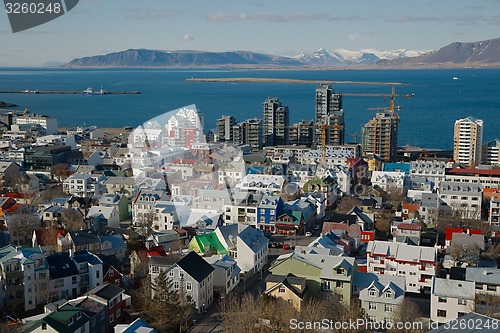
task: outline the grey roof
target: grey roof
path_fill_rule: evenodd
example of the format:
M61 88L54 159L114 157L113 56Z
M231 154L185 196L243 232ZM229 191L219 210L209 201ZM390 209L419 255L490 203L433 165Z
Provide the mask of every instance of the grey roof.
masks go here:
M456 233L456 232L452 234L452 239L451 243L452 245L457 244L460 246L464 246L465 247L469 250L473 250L478 249L485 250L484 237L483 235L470 234L462 233Z
M483 283L487 284L500 285L500 269L494 268L471 267L467 267L466 270L465 278L467 281L471 281Z
M239 232L238 237L240 239L255 253L259 252L263 248L269 243L269 238L265 237L261 231L257 230L252 227L248 226L248 227Z
M177 265L185 271L185 272L199 283L206 279L215 269L213 267L194 251L191 252L178 261Z
M455 320L458 321L452 325L442 325L435 329L427 331L426 333L470 333L476 332L483 333L498 333L498 326L494 326L499 324L498 318L497 319L473 312L471 312ZM474 324L470 329L466 323L473 322ZM457 327L461 329L454 329L454 327ZM492 327L492 323L493 325L495 328Z
M84 246L89 244L100 243L100 239L98 235L95 231L89 230L83 230L81 231L69 231L69 234L75 246Z
M380 275L377 279L373 279L371 283L366 287L361 290L359 294L359 299L363 301L370 301L379 303L394 304L401 304L404 297L405 279L397 276L386 276L381 279L382 275ZM385 292L389 290L393 292L394 297L386 297ZM374 289L376 292L374 296L370 295L370 291Z
M444 181L439 183L439 194L448 194L471 195L481 195L482 187L479 185L465 183L453 182L448 182Z
M99 297L108 301L123 293L124 291L125 290L113 284L106 283L102 285L95 288L91 290L86 294L91 295L95 295Z
M149 265L152 266L169 267L173 265L177 262L179 258L175 257L155 256L153 256L149 258Z
M297 277L292 274L289 274L285 276L275 275L271 274L266 277L266 282L273 282L277 284L273 285L263 293L269 293L277 288L282 285L286 287L296 295L300 298L303 298L307 290L306 282L306 278Z
M375 255L383 255L394 258L397 260L401 260L409 262L417 262L422 261L435 262L436 258L436 249L431 247L417 246L408 245L403 243L392 242L384 241L369 241L366 251L371 253Z
M466 281L455 280L445 279L434 277L433 278L431 290L432 295L438 296L449 297L464 299L474 300L475 296L475 286L474 282Z
M360 290L364 289L371 285L375 281L377 281L383 285L387 285L390 282L392 282L404 289L405 285L405 277L398 276L392 275L384 275L373 273L360 272L356 271L354 275L352 283L354 287L356 287Z

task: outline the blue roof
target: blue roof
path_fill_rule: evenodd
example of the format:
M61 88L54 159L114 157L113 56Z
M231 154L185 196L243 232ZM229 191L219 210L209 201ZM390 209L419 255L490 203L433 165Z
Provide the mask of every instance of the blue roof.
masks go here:
M395 163L385 162L384 165L383 171L388 171L388 172L392 171L396 171L403 172L408 175L410 172L410 163Z
M123 329L122 333L129 333L142 332L155 333L159 333L149 325L143 320L144 319L139 318L132 322L124 331ZM148 330L143 330L139 331L140 328L146 329L151 329L150 331Z
M122 236L107 235L105 236L101 236L101 242L103 243L107 241L109 241L112 245L112 249L120 249L125 247L125 241L120 237Z
M249 166L247 170L247 174L260 174L264 172L265 171L265 167L257 166Z
M81 250L83 251L78 251L74 252L73 259L75 262L82 263L87 262L92 265L101 264L102 264L102 262L100 258L87 250Z

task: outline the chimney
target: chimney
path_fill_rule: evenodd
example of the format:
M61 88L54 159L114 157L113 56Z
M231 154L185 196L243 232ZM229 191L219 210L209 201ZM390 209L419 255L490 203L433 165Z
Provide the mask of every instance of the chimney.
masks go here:
M69 249L69 254L70 258L73 258L74 256L74 252L72 248Z

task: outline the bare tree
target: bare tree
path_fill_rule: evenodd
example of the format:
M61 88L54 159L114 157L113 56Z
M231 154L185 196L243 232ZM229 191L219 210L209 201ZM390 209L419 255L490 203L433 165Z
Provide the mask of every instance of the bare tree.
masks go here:
M349 196L344 196L340 201L337 206L336 210L340 213L346 213L356 206L360 206L362 201L358 198Z
M67 228L65 229L72 231L81 230L85 228L86 228L86 226L83 215L81 214L79 210L71 208L67 208L69 209L64 210L61 215L62 224Z
M259 299L252 295L245 292L240 298L238 295L232 294L224 298L220 304L220 313L226 333L256 332L256 325L260 320L260 308Z
M62 187L58 186L53 187L49 186L44 190L40 192L36 200L36 203L40 203L49 202L55 198L60 197L64 195Z
M471 252L477 249L470 249L460 244L453 244L451 247L450 253L449 253L455 267L460 267L465 263L469 262L471 259Z
M500 244L495 244L486 250L486 254L490 257L490 259L497 261L500 257Z
M20 213L8 217L9 230L14 239L16 239L21 245L30 244L32 239L33 231L41 226L40 218L36 215L29 213Z
M410 323L417 322L417 319L422 316L420 309L416 303L412 301L407 297L404 297L403 300L393 313L392 318L391 318L393 322ZM410 333L419 333L423 331L418 329L411 327L409 328L404 328L397 330L397 332Z
M57 237L59 233L58 229L53 227L49 227L45 229L44 230L41 237L41 243L44 244L44 247L49 254L52 254L57 252Z
M500 296L495 295L487 294L476 293L475 302L475 309L470 310L498 319L500 319Z
M67 164L63 163L61 163L54 165L51 169L51 178L53 178L57 177L57 179L60 183L62 181L60 180L67 178L68 176L68 170L69 166Z

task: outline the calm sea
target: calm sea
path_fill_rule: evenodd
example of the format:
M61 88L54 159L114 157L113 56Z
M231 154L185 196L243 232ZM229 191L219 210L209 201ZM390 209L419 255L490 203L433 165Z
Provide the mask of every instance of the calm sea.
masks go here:
M140 90L142 95L112 95L96 96L74 95L32 95L18 94L0 95L0 100L17 104L22 108L28 108L32 112L58 117L60 126L91 125L110 127L135 126L163 113L186 105L195 104L205 116L205 129L214 128L216 118L224 114L235 116L237 120L262 116L262 103L268 96L281 98L285 105L289 105L291 122L314 118L315 84L261 83L212 83L186 82L187 77L269 77L299 79L350 81L380 81L405 83L396 88L396 93L402 95L415 94L414 98L398 98L395 103L403 107L399 112L401 119L398 145L408 144L439 148L453 148L453 122L458 118L473 116L484 120L484 141L500 137L500 69L395 70L282 71L243 70L212 70L114 69L92 70L42 69L0 69L0 90L83 90L90 86L96 90L102 87L107 90ZM390 100L380 97L344 97L346 132L360 136L362 125L375 114L367 108L388 106ZM339 92L376 93L390 93L390 85L336 84L333 88Z

